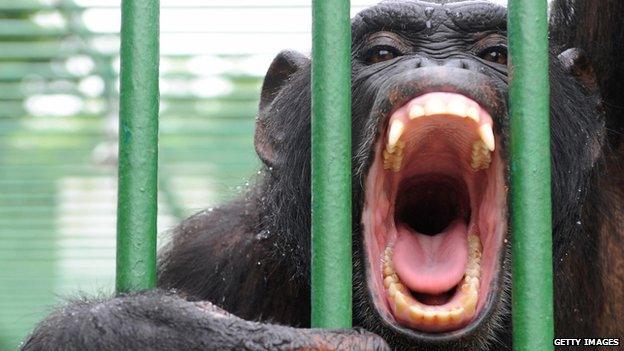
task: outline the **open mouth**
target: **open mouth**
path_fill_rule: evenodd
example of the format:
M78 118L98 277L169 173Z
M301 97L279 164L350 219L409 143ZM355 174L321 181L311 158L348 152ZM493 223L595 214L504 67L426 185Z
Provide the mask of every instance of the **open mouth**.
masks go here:
M489 297L494 294L504 237L507 228L506 217L506 195L503 164L498 137L493 133L493 119L479 104L464 95L434 92L416 97L394 111L388 119L383 133L376 146L374 160L367 177L365 201L362 218L366 249L369 260L370 288L378 310L401 326L427 333L437 333L455 331L468 326L484 309Z

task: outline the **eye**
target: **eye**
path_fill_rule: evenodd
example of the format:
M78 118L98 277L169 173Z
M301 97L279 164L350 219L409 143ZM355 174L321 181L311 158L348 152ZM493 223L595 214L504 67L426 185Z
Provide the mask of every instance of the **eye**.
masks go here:
M365 57L365 61L369 64L374 64L379 62L386 61L393 59L400 56L398 50L392 47L388 46L376 46L367 51Z
M489 47L479 52L478 56L484 60L503 65L507 65L507 49L504 45L495 46Z

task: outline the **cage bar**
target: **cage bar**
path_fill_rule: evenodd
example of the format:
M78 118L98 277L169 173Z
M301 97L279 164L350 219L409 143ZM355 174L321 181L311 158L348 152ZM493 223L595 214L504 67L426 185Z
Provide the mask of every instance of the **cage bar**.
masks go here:
M548 37L547 0L510 0L508 8L509 45L511 58L510 109L511 194L512 204L511 218L512 232L513 286L512 290L513 350L553 350L553 306L552 251L551 186Z
M120 94L119 153L117 228L116 290L119 293L155 288L156 283L157 183L158 151L159 71L159 0L122 0Z
M312 325L316 327L337 328L346 328L351 326L352 316L351 202L351 49L350 0L313 0L312 94L312 156L311 160L312 172L312 263L311 279Z

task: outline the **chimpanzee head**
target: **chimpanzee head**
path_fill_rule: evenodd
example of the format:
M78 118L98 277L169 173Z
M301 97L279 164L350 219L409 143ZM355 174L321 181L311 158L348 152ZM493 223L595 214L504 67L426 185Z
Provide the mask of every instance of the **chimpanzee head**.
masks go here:
M484 1L455 2L387 1L359 13L352 21L352 107L355 276L354 305L357 324L378 333L397 348L483 348L494 340L510 337L509 313L508 136L508 77L506 8ZM266 182L272 225L283 237L283 253L293 256L302 278L308 278L309 257L310 119L310 59L294 52L283 52L273 61L264 83L255 138L257 152L271 171ZM580 55L568 52L551 59L553 179L555 245L569 245L583 229L573 226L581 215L585 188L602 144L603 125L595 94L571 73Z

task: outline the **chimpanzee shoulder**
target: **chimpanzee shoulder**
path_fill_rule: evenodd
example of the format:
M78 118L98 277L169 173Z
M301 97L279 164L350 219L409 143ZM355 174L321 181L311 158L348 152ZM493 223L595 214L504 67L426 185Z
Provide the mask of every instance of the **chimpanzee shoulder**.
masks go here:
M309 306L305 301L296 302L300 296L307 296L307 282L293 279L293 266L286 256L279 253L276 235L261 225L260 199L250 195L223 206L207 209L196 214L185 220L173 230L171 242L162 250L159 260L159 275L158 284L161 289L172 290L192 301L209 300L220 307L244 319L268 321L303 327L309 323L307 317ZM274 299L276 295L285 296L281 299Z

